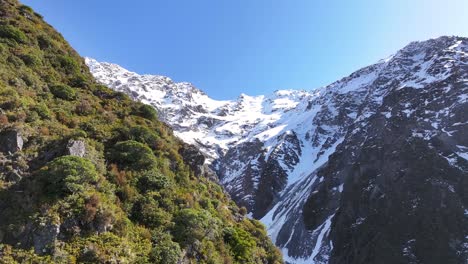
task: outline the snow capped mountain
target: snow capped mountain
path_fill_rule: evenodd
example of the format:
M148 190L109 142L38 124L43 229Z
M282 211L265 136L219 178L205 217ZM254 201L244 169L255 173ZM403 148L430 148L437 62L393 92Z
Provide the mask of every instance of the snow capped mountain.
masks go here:
M118 65L107 63L100 63L90 58L86 58L86 62L96 79L116 90L127 93L135 99L152 105L159 110L160 118L172 126L178 136L187 142L199 146L207 156L209 164L223 156L231 148L241 142L246 142L259 137L266 139L279 133L278 128L274 129L270 126L283 117L283 113L294 108L310 94L306 92L296 91L279 91L270 97L261 96L253 97L243 94L236 100L230 101L216 101L189 83L175 83L167 77L150 75L140 75L126 70Z
M127 94L158 109L161 119L172 126L177 136L187 142L198 146L226 189L237 203L246 207L251 215L265 223L274 242L281 248L288 263L453 263L468 258L468 180L468 38L443 37L426 41L411 43L391 57L364 68L328 86L309 91L280 90L269 96L250 96L242 94L234 101L216 101L189 83L176 83L167 77L139 74L130 72L115 64L103 63L87 58L86 62L97 80L116 90Z

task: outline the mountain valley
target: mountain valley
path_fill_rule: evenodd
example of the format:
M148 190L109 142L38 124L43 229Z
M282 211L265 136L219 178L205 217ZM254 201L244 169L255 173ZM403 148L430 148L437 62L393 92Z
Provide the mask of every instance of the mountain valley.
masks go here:
M459 263L468 258L468 221L467 216L468 196L468 128L468 39L459 37L442 37L420 42L413 42L385 60L361 69L342 79L327 86L308 91L280 90L269 96L250 96L242 94L236 100L216 101L189 83L177 83L166 77L133 73L117 65L86 58L86 62L95 78L100 82L137 100L156 108L160 118L171 126L175 134L184 141L199 148L206 158L206 169L213 171L232 198L241 206L245 206L251 217L261 220L267 227L270 237L282 250L286 261L292 263Z

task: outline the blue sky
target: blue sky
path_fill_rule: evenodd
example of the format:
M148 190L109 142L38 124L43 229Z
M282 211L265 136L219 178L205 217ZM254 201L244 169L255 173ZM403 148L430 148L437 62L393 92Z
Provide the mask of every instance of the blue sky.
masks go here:
M58 29L81 55L115 63L135 72L165 75L176 81L189 81L216 99L234 99L241 93L253 95L268 94L278 89L310 89L325 85L349 74L358 69L388 56L412 41L426 39L443 35L453 35L468 36L468 0L462 0L309 0L195 0L134 0L130 1L116 0L85 0L75 1L53 0L22 0L23 3L31 6L43 15L48 22Z

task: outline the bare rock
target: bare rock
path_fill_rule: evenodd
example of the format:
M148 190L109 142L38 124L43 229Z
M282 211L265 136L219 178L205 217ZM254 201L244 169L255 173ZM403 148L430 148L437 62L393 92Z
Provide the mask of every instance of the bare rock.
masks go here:
M38 227L35 231L33 235L33 241L35 252L38 254L44 254L53 252L60 230L60 226L56 224L48 223Z
M7 130L0 133L0 151L8 154L9 153L15 153L22 150L24 142L24 141L21 134L18 130Z
M86 153L86 145L84 141L82 140L75 140L71 139L67 145L67 154L72 156L83 157Z

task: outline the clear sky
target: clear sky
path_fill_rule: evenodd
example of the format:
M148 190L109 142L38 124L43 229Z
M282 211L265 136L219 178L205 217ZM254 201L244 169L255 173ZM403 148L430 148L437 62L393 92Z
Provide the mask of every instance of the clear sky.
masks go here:
M216 99L234 99L241 93L253 95L268 94L278 89L310 89L325 85L390 55L410 42L446 35L468 36L468 0L164 0L78 0L22 0L23 3L31 6L43 15L48 22L58 29L81 55L119 64L131 71L170 76L174 81L189 81Z

